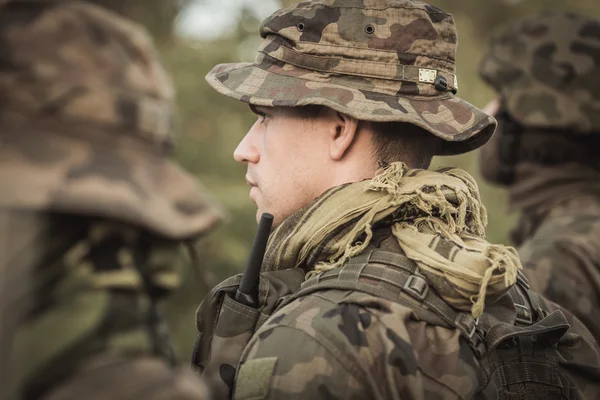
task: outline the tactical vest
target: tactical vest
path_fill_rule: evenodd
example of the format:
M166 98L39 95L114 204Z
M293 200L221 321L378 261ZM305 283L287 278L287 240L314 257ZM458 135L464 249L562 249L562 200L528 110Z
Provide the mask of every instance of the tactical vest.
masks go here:
M476 395L476 399L576 399L577 394L572 384L559 368L557 344L570 327L565 315L559 310L546 311L538 295L531 291L524 275L520 274L517 283L509 292L517 312L515 325L501 322L485 314L479 319L450 307L432 290L415 262L400 254L374 249L351 259L341 268L328 271L304 281L305 273L299 269L262 272L259 287L259 302L262 306L256 310L233 300L241 275L227 279L210 292L198 309L197 322L199 332L193 354L192 365L200 371L213 391L214 398L230 398L237 369L243 352L251 337L272 314L296 299L324 290L349 290L361 292L400 303L411 308L420 319L432 325L458 329L479 361L483 377Z

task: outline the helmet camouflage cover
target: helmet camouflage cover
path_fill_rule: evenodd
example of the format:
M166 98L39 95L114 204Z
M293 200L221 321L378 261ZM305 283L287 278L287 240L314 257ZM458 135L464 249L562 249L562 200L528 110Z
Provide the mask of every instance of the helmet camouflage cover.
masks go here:
M218 206L193 178L168 160L174 139L173 133L174 95L170 80L160 63L150 37L141 27L112 13L85 2L47 0L8 0L0 5L0 207L73 213L112 218L142 226L164 236L177 239L195 236L212 226L221 216Z
M509 27L506 31L493 41L480 66L481 76L500 93L504 105L512 117L525 126L535 128L547 128L569 130L575 133L582 134L593 132L600 133L600 21L571 13L563 12L547 12L537 16L525 19Z
M208 82L220 93L254 105L265 106L286 106L323 105L361 120L383 122L401 121L416 125L444 140L441 154L457 154L472 150L486 142L495 130L495 120L455 95L458 88L455 72L455 59L457 36L453 16L420 1L401 0L317 0L302 3L276 12L261 24L260 33L264 39L254 63L227 64L217 65L207 76Z

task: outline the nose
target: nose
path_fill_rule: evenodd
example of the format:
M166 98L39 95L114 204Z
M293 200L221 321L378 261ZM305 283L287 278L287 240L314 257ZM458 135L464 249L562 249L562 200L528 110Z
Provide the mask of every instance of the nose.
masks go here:
M257 121L248 132L242 139L236 148L233 154L235 161L242 163L258 163L260 156L259 150L255 144L257 133Z

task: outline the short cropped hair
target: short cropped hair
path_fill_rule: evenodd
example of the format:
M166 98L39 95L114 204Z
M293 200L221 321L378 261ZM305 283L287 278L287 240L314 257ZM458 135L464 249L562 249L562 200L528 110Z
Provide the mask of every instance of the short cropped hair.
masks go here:
M412 168L427 169L430 165L433 157L438 151L441 140L422 128L408 122L381 122L359 121L360 126L366 126L373 131L374 158L377 163L385 165L393 162L402 161ZM308 105L295 107L276 107L281 114L308 120L317 119L323 112L326 106L316 105Z
M428 169L430 165L433 157L438 151L441 140L422 128L410 123L404 122L362 122L369 125L374 134L373 139L373 144L375 149L374 154L378 162L385 164L397 161L402 161L412 168Z

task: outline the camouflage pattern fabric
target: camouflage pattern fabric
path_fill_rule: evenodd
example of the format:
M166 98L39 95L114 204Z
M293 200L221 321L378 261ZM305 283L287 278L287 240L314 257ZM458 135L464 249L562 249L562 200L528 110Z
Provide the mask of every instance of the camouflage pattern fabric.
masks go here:
M48 228L46 219L38 215L0 208L0 278L0 329L0 374L1 382L6 382L6 377L10 367L8 363L8 359L16 329L21 319L32 306L33 300L27 295L35 290L35 286L31 278L35 267L41 260L41 253L30 249L41 245L41 241ZM5 389L6 385L0 385Z
M477 393L486 377L476 356L458 330L428 322L416 310L421 306L408 296L391 301L376 296L349 290L323 290L298 299L278 310L255 334L244 352L236 379L234 399L330 399L334 398L355 399L464 399L477 398ZM558 343L561 373L566 375L574 391L570 395L579 398L600 399L600 360L596 344L581 322L564 310L571 328ZM514 323L516 312L512 301L506 294L487 305L483 318L493 325L501 322ZM379 247L390 251L401 252L388 230L380 235ZM559 309L557 305L544 301L543 307L551 311ZM514 398L537 398L529 392L529 397Z
M600 20L565 12L548 12L521 21L509 27L506 31L493 41L480 66L481 77L497 90L511 116L526 127L561 129L567 130L576 135L600 132L600 60L598 55L600 51Z
M600 309L600 173L595 169L574 164L555 167L546 167L535 165L522 165L518 167L519 174L517 184L510 188L512 208L524 210L520 221L513 233L513 240L520 245L519 251L525 272L533 289L555 302L567 308L583 321L598 341L600 341L600 322L597 317Z
M437 8L418 1L404 0L368 1L317 0L301 3L273 14L261 24L260 33L264 39L254 63L217 65L207 76L207 81L220 93L254 105L267 106L299 106L313 104L326 106L364 121L403 121L419 126L444 140L440 154L456 154L469 151L485 143L494 132L495 120L454 94L458 89L455 70L455 59L457 36L453 17Z
M0 226L0 271L9 290L0 294L0 344L2 391L9 399L66 398L151 398L203 399L206 394L198 379L175 369L165 326L157 310L157 302L179 284L180 243L206 233L221 217L223 212L193 177L169 161L175 139L173 127L174 106L173 87L145 30L119 16L84 2L55 0L7 0L0 3ZM9 227L1 220L9 214Z
M126 221L145 227L164 236L179 239L195 236L213 226L221 216L221 210L196 180L168 160L174 141L173 120L174 114L173 87L158 59L150 38L142 28L112 13L82 2L12 0L3 6L0 16L0 41L2 49L0 81L0 206L94 215Z
M61 386L43 399L47 400L87 399L92 400L104 400L108 398L118 400L144 399L159 400L202 400L211 398L205 387L198 382L198 378L190 370L174 369L155 358L145 356L124 358L116 356L111 357L103 356L88 362L72 375L67 383ZM110 394L106 393L105 387L110 387Z
M177 286L181 260L178 242L161 238L128 225L87 219L76 216L71 217L47 215L37 217L41 222L34 240L23 243L17 248L39 255L40 262L29 268L33 276L22 276L22 269L15 271L20 259L10 260L7 264L19 278L9 283L18 286L20 281L35 282L27 289L17 290L5 308L25 309L17 323L8 359L8 386L11 399L42 397L64 384L73 385L80 379L94 383L95 391L102 390L104 398L115 398L128 392L119 393L116 387L125 385L127 381L111 385L111 377L115 370L108 371L88 365L104 360L115 368L125 368L131 388L143 388L145 367L149 372L162 370L171 371L156 383L157 397L162 384L168 386L171 378L177 377L168 362L172 355L164 325L156 315L155 301ZM30 219L26 212L13 222L15 227ZM192 382L199 385L195 377Z

